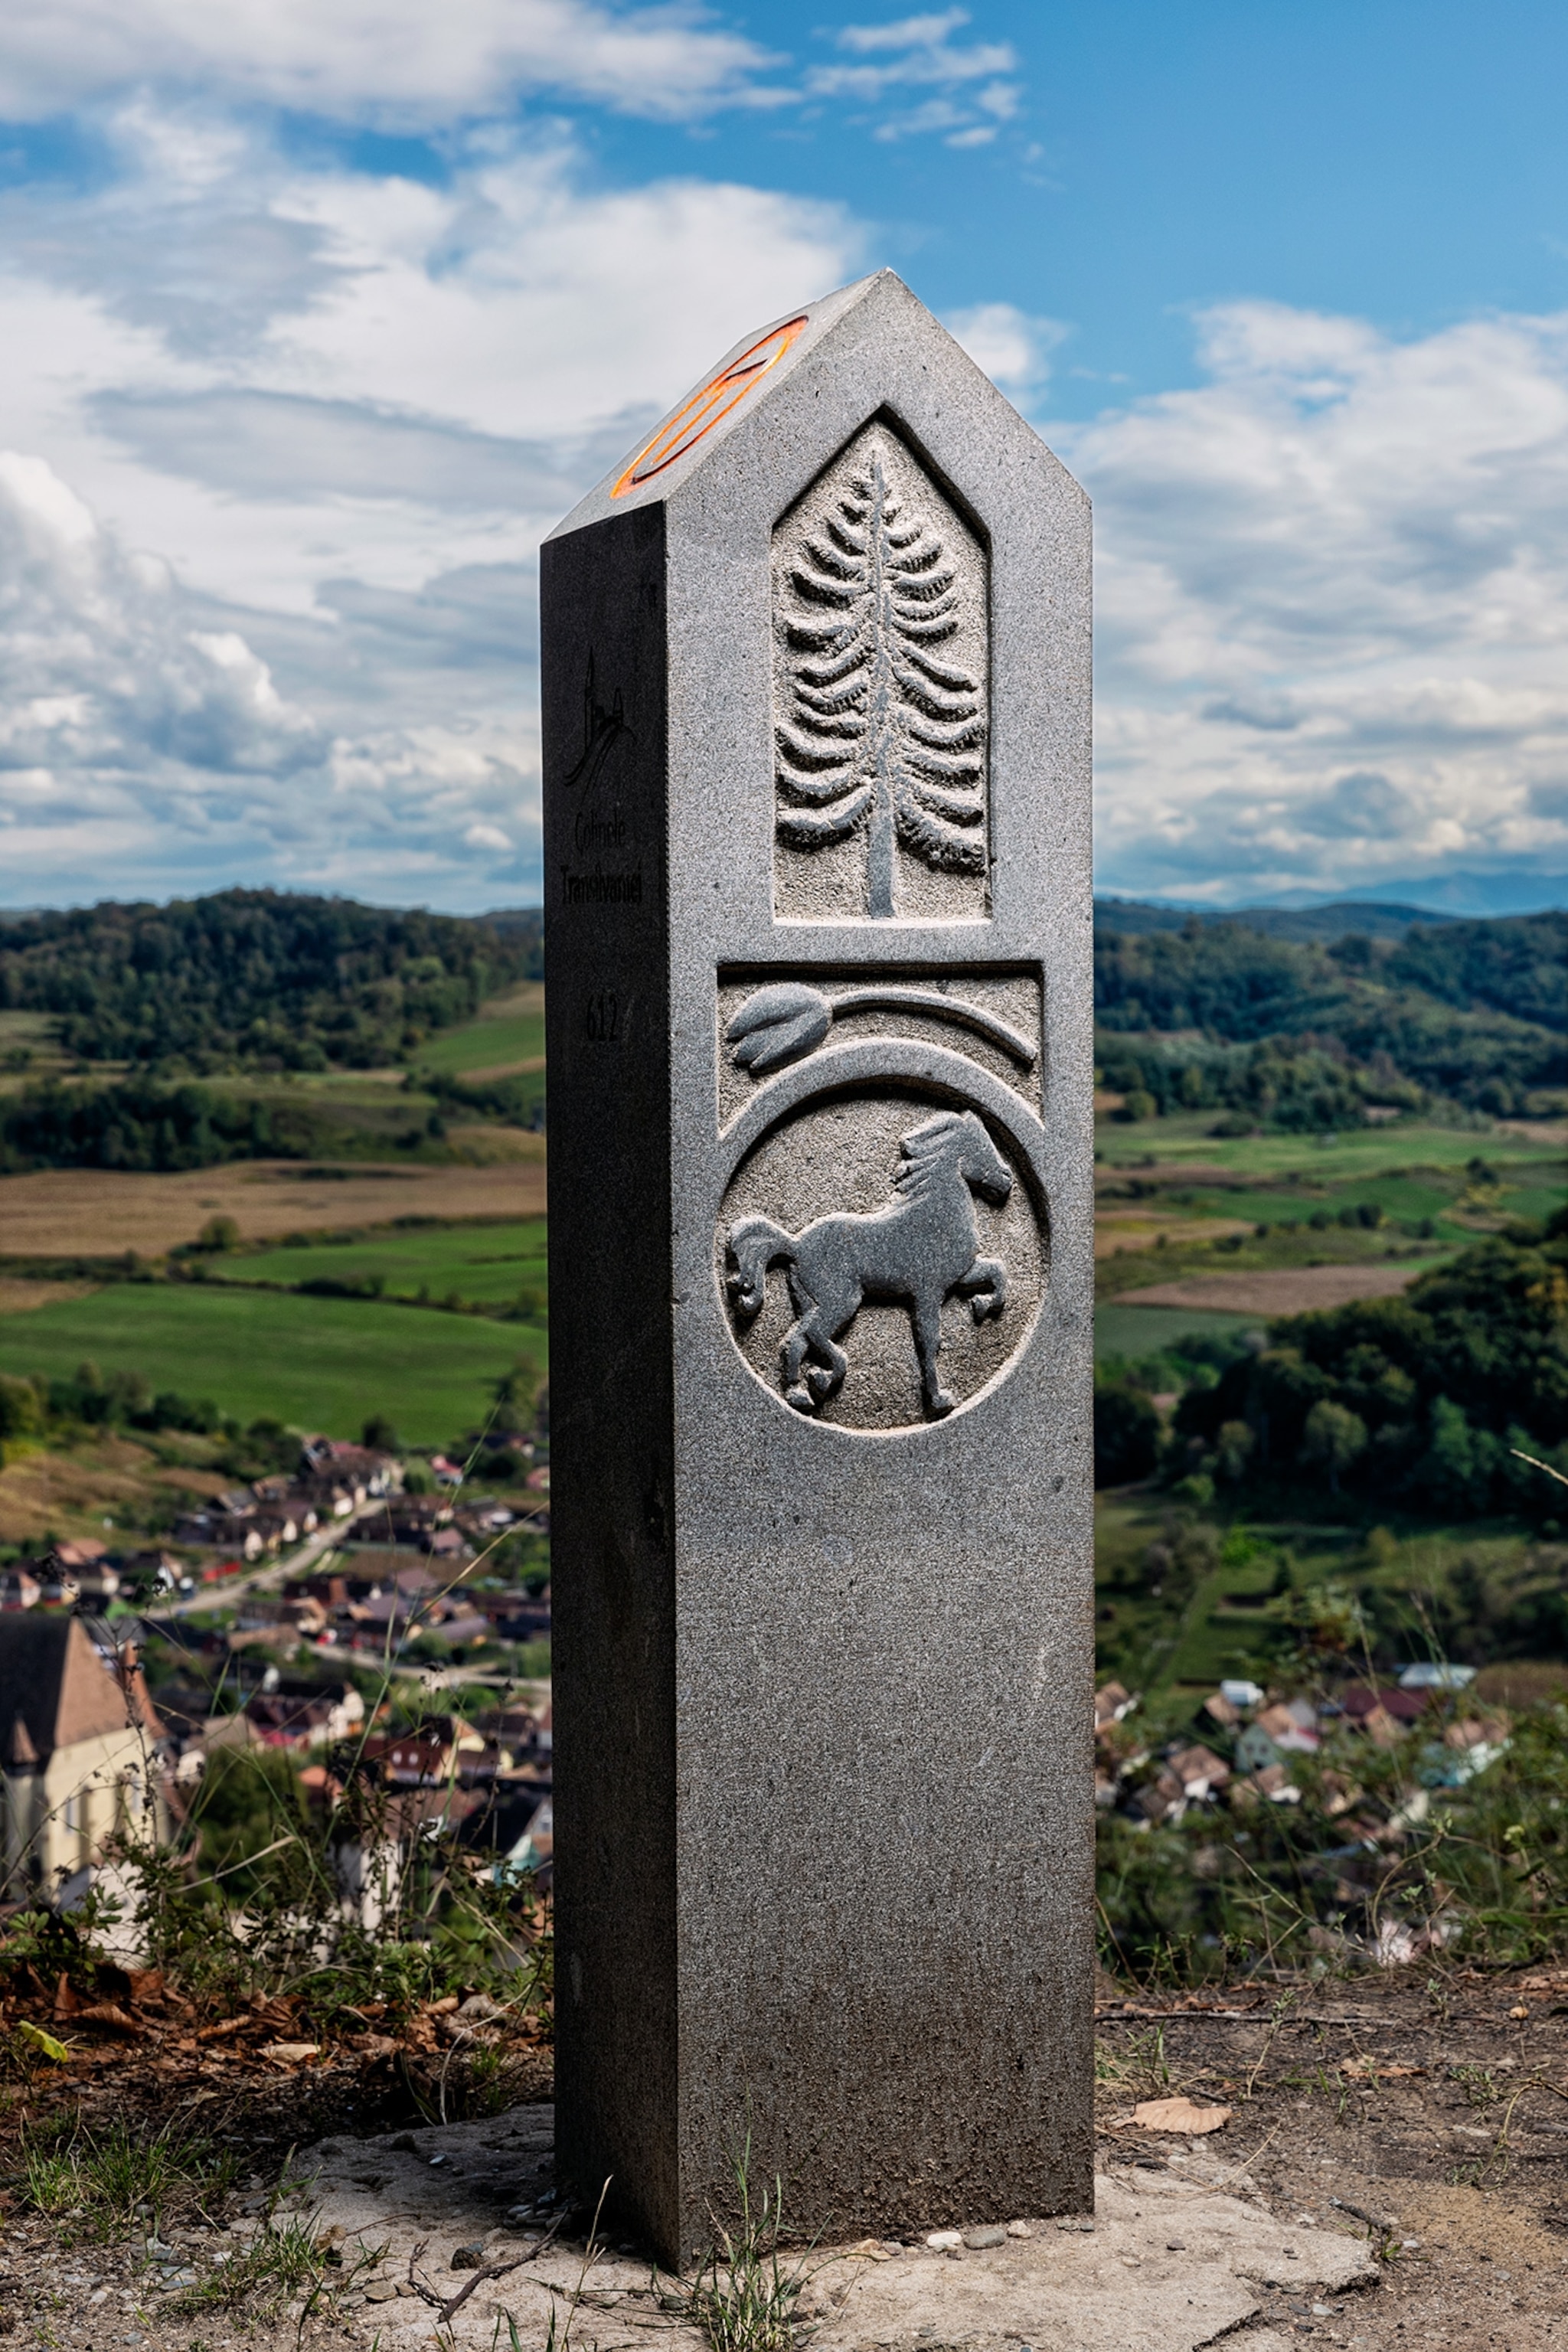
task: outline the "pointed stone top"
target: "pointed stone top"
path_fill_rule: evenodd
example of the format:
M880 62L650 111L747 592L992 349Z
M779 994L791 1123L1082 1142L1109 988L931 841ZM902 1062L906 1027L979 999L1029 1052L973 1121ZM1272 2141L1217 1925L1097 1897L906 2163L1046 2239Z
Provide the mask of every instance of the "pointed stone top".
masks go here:
M883 269L751 331L626 454L549 536L553 539L646 506L676 499L738 434L749 440L763 431L762 412L820 403L823 362L830 375L847 373L859 389L861 423L888 397L933 373L971 410L978 406L1040 447L1029 426L891 269Z

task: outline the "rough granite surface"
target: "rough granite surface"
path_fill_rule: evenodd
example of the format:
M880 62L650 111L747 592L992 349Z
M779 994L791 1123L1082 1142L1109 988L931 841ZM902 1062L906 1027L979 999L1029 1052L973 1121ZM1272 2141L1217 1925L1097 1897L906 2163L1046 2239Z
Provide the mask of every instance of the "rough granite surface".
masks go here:
M545 543L542 570L550 1162L559 2095L563 2168L670 2258L702 2241L735 2151L805 2187L807 2228L838 2238L988 2213L1081 2211L1091 2189L1092 1280L1089 511L1083 493L1017 414L891 273L882 272L736 348L716 378L763 344L775 361L663 469L610 476Z

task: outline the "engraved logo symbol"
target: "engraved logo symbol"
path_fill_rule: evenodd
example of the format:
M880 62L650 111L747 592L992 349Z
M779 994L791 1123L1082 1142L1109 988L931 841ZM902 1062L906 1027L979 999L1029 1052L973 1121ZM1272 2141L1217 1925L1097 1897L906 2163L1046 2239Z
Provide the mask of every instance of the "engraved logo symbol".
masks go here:
M952 1295L968 1301L976 1325L1004 1314L1007 1295L1007 1272L1000 1259L980 1255L973 1194L999 1206L1012 1195L1013 1175L975 1113L942 1111L900 1139L900 1162L892 1199L872 1213L825 1215L793 1235L764 1216L743 1217L728 1233L729 1292L738 1317L749 1322L763 1310L770 1268L784 1265L795 1318L779 1349L785 1401L803 1413L812 1413L838 1392L849 1362L838 1342L868 1300L889 1301L907 1307L912 1326L926 1413L935 1419L952 1412L956 1400L942 1384L938 1370L943 1305Z
M873 425L861 434L775 534L775 726L778 839L784 849L816 857L848 842L862 843L855 912L871 916L983 912L987 865L984 560L967 528L890 431ZM832 879L781 866L781 914L847 913L848 870L829 855ZM921 887L922 872L968 883L944 891Z
M619 499L666 470L710 432L785 355L809 321L805 313L771 331L703 383L629 463L613 486L611 496Z

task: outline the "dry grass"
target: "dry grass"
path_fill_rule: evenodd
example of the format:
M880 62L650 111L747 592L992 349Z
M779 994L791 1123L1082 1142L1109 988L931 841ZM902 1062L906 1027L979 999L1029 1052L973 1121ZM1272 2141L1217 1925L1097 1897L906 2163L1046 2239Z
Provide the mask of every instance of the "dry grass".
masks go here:
M541 1055L508 1060L466 1069L462 1074L465 1082L484 1083L542 1071L546 1067L545 1056Z
M163 1501L170 1485L183 1491L210 1493L233 1483L197 1469L187 1472L160 1467L147 1449L116 1435L70 1454L38 1452L10 1462L0 1472L0 1542L30 1544L47 1534L101 1536L105 1515L119 1520L133 1515L155 1496Z
M1547 1703L1568 1696L1568 1664L1542 1661L1518 1660L1495 1663L1482 1668L1470 1689L1476 1698L1487 1704L1500 1706L1513 1710Z
M464 1161L477 1168L541 1161L542 1154L542 1138L535 1131L500 1124L477 1124L449 1127L447 1137L447 1146ZM543 1067L542 1060L500 1071L464 1073L465 1079L515 1075L528 1069Z
M26 1313L57 1302L89 1295L95 1286L77 1282L16 1279L0 1276L0 1316Z
M1252 1233L1251 1222L1215 1218L1189 1219L1160 1217L1138 1209L1121 1211L1099 1207L1096 1212L1095 1255L1098 1260L1123 1251L1152 1250L1162 1238L1170 1246L1196 1242L1210 1242L1225 1236Z
M1424 1270L1417 1265L1395 1264L1283 1268L1196 1276L1117 1293L1116 1305L1205 1309L1275 1317L1338 1307L1352 1302L1398 1295Z
M0 1231L5 1256L118 1255L132 1249L149 1258L195 1238L214 1213L234 1216L244 1239L273 1238L294 1232L386 1224L400 1216L523 1218L545 1211L544 1139L516 1130L488 1129L483 1135L507 1139L508 1159L494 1165L381 1167L350 1163L339 1178L325 1179L300 1162L252 1161L174 1174L134 1174L90 1170L43 1171L0 1180Z

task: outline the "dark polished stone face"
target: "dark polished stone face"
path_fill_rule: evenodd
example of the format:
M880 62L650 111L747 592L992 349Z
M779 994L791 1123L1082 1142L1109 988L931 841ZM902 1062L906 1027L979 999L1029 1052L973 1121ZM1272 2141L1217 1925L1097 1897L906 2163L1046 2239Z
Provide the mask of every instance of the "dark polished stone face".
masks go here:
M565 2171L677 2255L707 2237L747 2136L754 2171L785 2179L802 2231L844 2236L1089 2205L1091 2017L1091 1307L1088 509L1075 483L906 289L887 273L814 305L762 379L689 444L676 415L648 445L676 453L647 479L621 468L547 542L542 562L551 1148L560 2144Z

